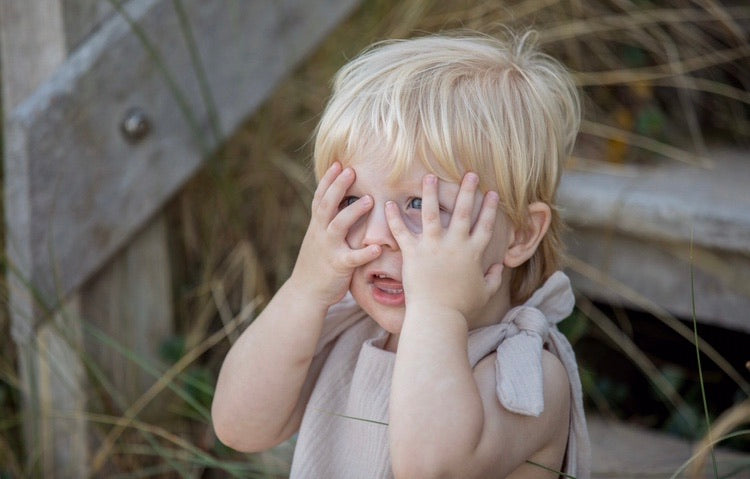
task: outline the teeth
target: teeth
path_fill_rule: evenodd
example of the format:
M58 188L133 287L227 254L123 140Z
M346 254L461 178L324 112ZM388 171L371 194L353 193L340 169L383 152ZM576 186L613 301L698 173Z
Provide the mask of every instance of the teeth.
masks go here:
M391 289L379 288L383 291L389 294L399 294L403 293L403 289Z

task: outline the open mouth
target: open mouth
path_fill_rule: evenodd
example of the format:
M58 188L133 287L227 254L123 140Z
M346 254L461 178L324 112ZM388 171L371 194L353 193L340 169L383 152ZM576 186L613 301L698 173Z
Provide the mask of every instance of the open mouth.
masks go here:
M404 292L402 282L382 273L376 273L371 276L372 291L374 299L382 304L390 306L399 306L404 304Z
M374 286L379 289L389 294L403 294L403 286L401 282L389 277L384 274L375 274L372 281Z

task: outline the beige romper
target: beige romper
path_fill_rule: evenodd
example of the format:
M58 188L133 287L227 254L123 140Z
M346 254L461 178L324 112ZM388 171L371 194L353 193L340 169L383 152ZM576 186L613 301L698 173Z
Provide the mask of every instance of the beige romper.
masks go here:
M324 361L322 368L305 411L297 439L290 478L392 478L387 431L389 398L395 354L383 349L388 334L366 315L349 295L330 309L319 344L315 361ZM564 336L555 325L571 313L575 301L567 275L557 271L522 305L511 309L500 323L470 331L468 349L469 360L472 367L489 354L496 354L497 391L500 402L508 410L519 414L537 416L543 411L543 395L542 350L544 345L559 358L567 371L571 389L571 404L570 427L564 472L580 479L588 479L590 466L590 448L582 401L581 385L573 350Z

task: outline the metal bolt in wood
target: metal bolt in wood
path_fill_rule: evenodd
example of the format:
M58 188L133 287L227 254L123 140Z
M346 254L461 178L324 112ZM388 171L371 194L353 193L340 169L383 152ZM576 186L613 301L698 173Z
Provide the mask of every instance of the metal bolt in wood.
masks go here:
M131 143L137 143L149 134L151 127L149 119L145 112L141 109L136 107L128 110L121 124L121 130L126 140Z

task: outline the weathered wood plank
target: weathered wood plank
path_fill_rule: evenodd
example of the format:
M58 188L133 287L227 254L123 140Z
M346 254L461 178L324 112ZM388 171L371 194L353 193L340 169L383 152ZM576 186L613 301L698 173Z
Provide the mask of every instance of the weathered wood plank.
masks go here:
M62 0L63 17L67 51L72 52L85 41L86 38L106 19L115 13L111 4L111 0Z
M29 351L33 356L30 360L31 364L25 385L39 388L36 395L27 396L27 409L25 419L34 423L31 435L27 435L26 446L27 459L33 461L38 459L40 463L35 465L34 470L41 472L41 477L77 478L86 476L89 460L88 439L88 422L83 413L87 403L85 370L79 353L83 342L78 300L74 297L54 315L53 320L44 323L37 330L34 345Z
M692 236L695 245L750 255L750 196L747 192L747 186L750 181L750 165L745 149L739 148L713 149L710 153L713 164L708 168L668 161L657 162L650 166L638 165L603 167L596 171L565 171L559 193L567 221L577 225L601 227L666 242L688 242Z
M26 201L5 202L7 232L8 286L10 313L13 318L12 333L17 346L20 380L22 384L25 450L28 472L46 477L84 477L88 460L86 444L86 421L80 414L85 404L83 367L77 352L82 342L77 301L73 299L54 315L36 301L32 287L26 282L33 258L31 250L23 243L13 243L28 237L33 213ZM28 1L24 0L0 1L0 56L2 77L3 116L7 123L9 113L47 79L64 61L66 53L61 9L59 0ZM5 197L23 198L30 194L27 163L14 161L12 140L5 130Z
M172 331L172 296L166 218L160 214L143 229L128 246L92 278L83 285L79 291L82 319L98 331L85 337L85 351L105 373L116 391L110 391L113 396L123 400L125 404L115 404L123 411L152 385L157 379L116 348L101 340L97 333L102 333L146 363L156 366L160 364L158 354L160 345L168 338Z
M42 82L46 81L65 58L66 52L60 0L43 0L31 2L22 0L9 0L0 2L0 37L2 41L3 83L3 107L6 112L10 112L33 92ZM34 61L29 61L30 52L34 52Z
M673 436L620 422L608 420L595 416L589 416L588 425L592 446L592 479L632 479L648 477L672 477L691 457L694 452L693 447L689 442ZM717 465L720 477L726 477L740 466L747 466L750 460L749 455L718 448L716 452ZM714 477L712 468L707 464L701 477ZM746 472L732 477L749 477ZM688 474L682 473L675 477L686 478Z
M153 0L132 0L126 4L129 14L157 47L195 115L198 131L192 129L165 83L163 75L122 16L114 16L77 49L56 76L14 111L8 121L9 183L27 181L26 188L9 189L7 202L24 204L28 211L25 233L12 241L26 246L30 262L29 279L45 298L52 299L71 293L123 245L199 167L205 154L197 144L202 137L208 150L217 144L211 136L207 111L202 102L199 87L172 2ZM331 27L356 4L356 0L213 1L184 0L185 6L218 110L221 132L230 132L260 104L274 86ZM151 133L139 143L129 143L120 132L120 122L132 107L141 108L151 121Z
M571 254L636 292L644 298L675 315L686 318L692 317L691 280L695 289L695 311L698 321L750 333L750 322L747 315L750 305L750 197L747 186L750 182L750 165L743 150L722 149L710 152L714 165L709 169L671 162L663 162L650 166L633 165L601 171L568 171L563 176L559 196L564 219L572 227L566 240ZM573 271L573 282L583 293L600 300L638 306L622 298L618 291Z

